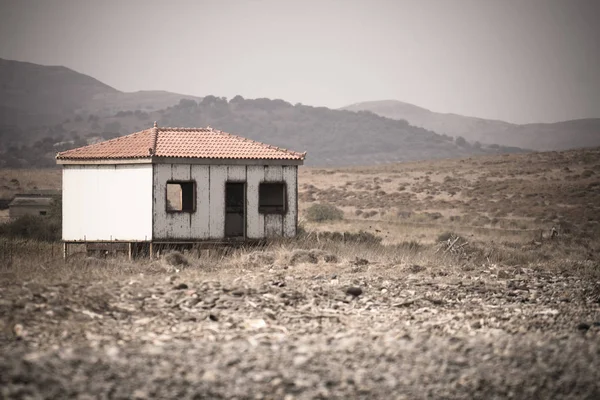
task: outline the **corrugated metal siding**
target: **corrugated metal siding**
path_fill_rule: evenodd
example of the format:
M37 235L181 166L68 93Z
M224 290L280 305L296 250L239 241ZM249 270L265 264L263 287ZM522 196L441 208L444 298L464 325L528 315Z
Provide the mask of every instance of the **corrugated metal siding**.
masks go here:
M258 194L260 182L264 181L264 166L247 166L247 190L246 197L247 205L246 209L247 227L247 237L251 239L261 239L265 237L265 220L264 215L259 213L258 208L259 201Z
M190 240L207 239L222 239L225 235L225 185L227 181L238 182L246 182L246 236L250 239L259 239L278 236L293 237L296 233L297 211L297 166L190 165L178 164L155 164L154 169L154 239L183 239ZM196 211L192 213L166 213L166 183L170 180L194 180L196 184ZM287 215L263 215L258 212L258 191L261 182L282 182L286 182L287 192Z
M69 241L118 240L150 240L152 236L152 165L66 165L63 169L63 240Z
M246 180L246 166L240 165L242 166L228 166L227 169L227 180L231 182L245 182Z
M191 214L185 213L169 213L171 220L169 226L169 231L168 233L169 237L178 237L181 232L191 231ZM170 178L167 180L187 181L191 180L190 171L190 165L178 164L172 164Z
M196 212L191 217L191 224L189 236L190 238L201 239L205 239L209 238L210 229L209 224L209 206L210 196L209 191L210 173L208 165L192 165L192 171L191 169L192 178L196 183Z
M279 237L283 236L283 216L279 214L267 214L264 216L265 222L265 231L264 233L265 237L270 238Z
M266 214L265 217L265 237L270 238L275 237L279 237L283 236L283 215L277 214ZM265 182L283 182L283 166L265 166Z
M210 239L222 239L225 235L224 225L225 221L225 183L227 179L227 166L216 166L210 165L210 203L209 207L210 233Z
M283 179L287 185L287 208L288 212L283 216L283 235L288 238L295 237L297 232L297 170L297 166L283 166Z

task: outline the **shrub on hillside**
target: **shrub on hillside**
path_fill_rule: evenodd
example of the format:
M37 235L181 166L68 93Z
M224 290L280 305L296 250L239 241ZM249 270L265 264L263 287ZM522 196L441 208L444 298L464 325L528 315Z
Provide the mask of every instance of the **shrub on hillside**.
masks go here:
M343 219L343 211L335 206L330 204L325 204L322 203L318 204L314 204L309 207L306 212L306 220L313 222L319 222L335 220L339 220Z
M454 243L459 246L464 244L468 242L463 236L461 236L454 232L447 231L442 233L438 235L437 242L440 243Z
M593 170L592 170L587 169L583 171L581 175L584 178L588 178L595 174Z
M171 251L166 254L165 253L164 259L167 264L173 266L185 266L189 265L189 262L185 255L178 251Z
M455 142L458 146L462 147L466 147L468 143L467 142L464 137L460 136L458 136L457 138L456 136Z
M417 241L413 240L409 241L406 241L402 242L397 245L397 248L414 252L417 252L423 249L423 245Z
M459 236L457 235L453 232L447 231L438 235L437 242L445 242L454 237L455 237Z
M57 241L61 239L61 223L55 218L40 216L25 215L5 224L0 225L0 236L7 237L13 239L19 238L46 241Z
M12 239L28 239L52 242L53 241L60 241L62 237L62 199L60 196L53 199L49 212L47 216L27 215L22 216L4 224L0 224L0 236Z
M339 242L352 243L375 244L379 244L382 242L382 238L371 233L361 230L355 233L351 232L334 232L330 231L318 232L318 236L319 240L332 241Z

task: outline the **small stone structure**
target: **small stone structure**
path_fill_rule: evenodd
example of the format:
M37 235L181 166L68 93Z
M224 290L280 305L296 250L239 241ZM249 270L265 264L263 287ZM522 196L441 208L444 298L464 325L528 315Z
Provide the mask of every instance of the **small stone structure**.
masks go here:
M45 216L50 214L51 212L53 201L61 195L58 191L46 190L36 190L17 194L15 196L9 204L9 218L13 220L22 216L28 215L37 216Z

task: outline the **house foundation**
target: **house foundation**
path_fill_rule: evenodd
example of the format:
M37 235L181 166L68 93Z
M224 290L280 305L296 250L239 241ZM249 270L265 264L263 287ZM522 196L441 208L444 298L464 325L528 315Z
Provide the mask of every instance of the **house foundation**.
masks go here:
M209 255L214 251L224 252L233 249L238 249L244 247L260 247L266 245L267 240L214 240L192 241L153 241L133 242L111 241L96 241L92 242L74 241L63 241L63 257L66 261L70 256L74 255L72 250L75 245L85 246L85 252L86 256L97 257L111 257L124 256L130 261L142 258L156 259L170 251L174 251L187 252L201 258L203 253Z

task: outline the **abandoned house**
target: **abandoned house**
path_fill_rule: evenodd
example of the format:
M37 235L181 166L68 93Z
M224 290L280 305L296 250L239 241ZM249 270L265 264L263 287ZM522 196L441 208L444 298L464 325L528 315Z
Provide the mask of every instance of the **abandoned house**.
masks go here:
M60 196L60 193L54 190L35 190L16 194L8 206L9 208L9 219L15 219L26 215L39 216L45 216L51 213L53 203L56 198Z
M300 153L258 142L210 128L160 128L155 123L153 128L103 142L58 153L56 159L63 168L63 238L66 253L69 243L118 242L129 246L129 254L143 250L153 254L153 245L169 243L243 242L279 237L295 237L297 229L297 166L303 164L306 153Z

